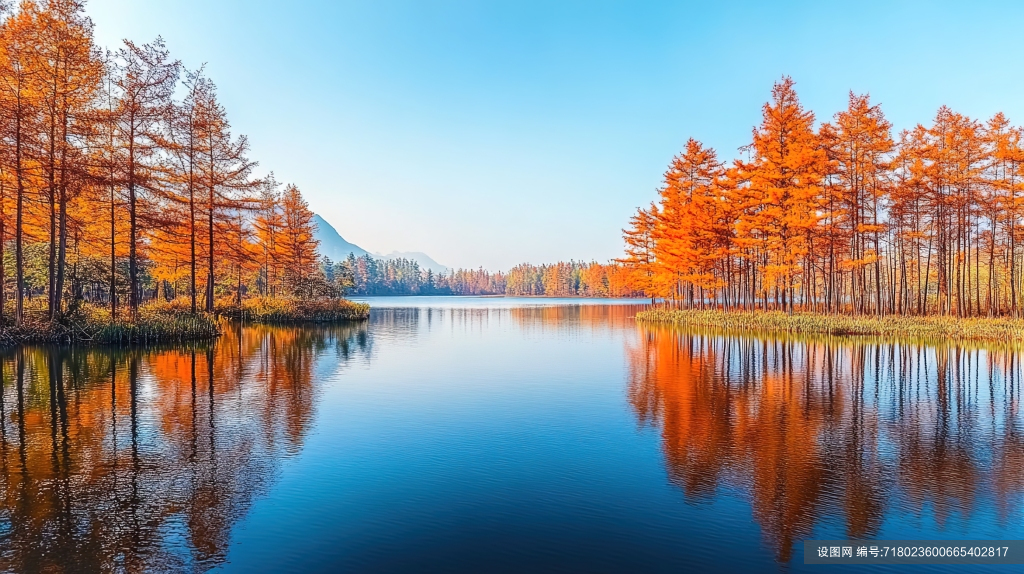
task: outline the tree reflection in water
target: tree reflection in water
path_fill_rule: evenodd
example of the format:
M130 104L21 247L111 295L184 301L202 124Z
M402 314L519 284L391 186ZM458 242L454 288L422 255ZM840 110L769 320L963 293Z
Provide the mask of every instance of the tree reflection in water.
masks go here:
M721 487L743 491L751 500L754 516L780 561L790 561L795 543L806 538L826 519L841 519L847 538L870 538L878 535L888 516L909 514L942 529L951 518L967 519L982 508L994 507L1004 524L1011 520L1024 492L1024 421L1020 411L1021 359L1012 349L955 347L867 339L732 335L704 330L639 326L638 342L629 349L628 398L641 425L659 426L669 478L691 502L709 499Z
M367 352L366 324L300 328L234 327L209 346L132 349L21 348L0 354L0 495L0 571L141 571L204 570L225 560L231 526L244 514L255 497L268 489L282 458L299 450L312 419L317 391L314 369L319 358L334 352L342 364L355 354Z

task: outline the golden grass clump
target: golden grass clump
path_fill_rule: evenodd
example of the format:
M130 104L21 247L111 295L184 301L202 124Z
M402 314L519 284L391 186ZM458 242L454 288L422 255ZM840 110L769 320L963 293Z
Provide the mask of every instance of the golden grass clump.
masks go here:
M680 310L658 307L636 313L636 320L642 322L714 327L729 330L825 334L832 335L857 335L963 341L990 341L1007 342L1024 341L1024 320L1005 318L960 318L940 316L862 316L830 315L807 312L789 314L779 311Z
M147 305L142 307L137 318L132 319L126 311L115 320L111 321L109 309L86 304L78 307L57 321L50 322L44 313L27 313L23 325L5 325L0 331L0 345L9 345L25 343L80 344L142 344L204 340L215 338L220 333L214 317L204 313L193 314L165 308L159 305Z
M219 307L216 312L220 315L245 321L263 323L332 322L362 320L369 318L369 304L352 302L344 299L317 299L311 300L276 298L253 298L244 300L240 307L236 303Z

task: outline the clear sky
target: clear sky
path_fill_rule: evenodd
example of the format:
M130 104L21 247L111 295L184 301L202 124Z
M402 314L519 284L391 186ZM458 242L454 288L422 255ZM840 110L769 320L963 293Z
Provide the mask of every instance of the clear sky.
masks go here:
M871 93L898 130L931 120L940 104L984 120L999 110L1024 123L1024 51L1020 39L1024 2L692 2L452 2L201 0L88 0L99 44L113 48L123 37L142 43L162 34L172 54L190 68L206 62L236 132L250 136L253 158L283 181L298 184L312 206L349 240L374 252L423 251L447 266L504 269L522 261L607 260L622 253L621 229L635 208L654 199L664 167L690 136L701 140L729 159L748 141L775 79L790 74L804 103L823 121L845 106L848 90Z

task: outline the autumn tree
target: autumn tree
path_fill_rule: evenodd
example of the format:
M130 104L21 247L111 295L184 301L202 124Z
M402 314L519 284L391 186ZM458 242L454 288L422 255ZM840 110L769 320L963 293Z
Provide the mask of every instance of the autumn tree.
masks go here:
M4 161L14 180L15 206L14 234L15 238L15 302L15 321L20 324L24 321L25 275L25 224L28 195L31 188L31 179L35 173L32 159L38 140L39 111L41 106L41 100L38 88L39 69L34 65L38 33L33 3L23 3L15 13L5 19L0 30L0 81L3 112L0 117L3 122Z
M758 254L765 296L771 293L776 304L792 312L794 299L794 283L802 275L804 259L809 255L810 238L817 224L824 157L813 128L814 116L812 112L804 110L797 97L792 79L787 76L773 86L771 101L763 106L763 122L753 133L753 142L750 148L754 157L748 167L749 194L759 202L756 208L739 216L745 220L741 226L747 233L759 235L763 251Z
M1000 113L984 124L941 106L930 125L918 125L892 138L890 122L868 96L850 93L847 108L815 130L813 113L802 109L789 77L775 86L750 145L740 149L746 156L725 167L695 140L669 165L658 203L634 217L627 233L626 269L646 269L645 292L672 300L751 308L802 309L874 314L1019 315L1022 275L1018 253L1024 179L1024 150L1020 131Z
M46 180L46 195L49 205L48 305L51 321L60 314L66 273L68 227L68 206L71 195L83 187L84 140L88 129L88 112L101 81L103 69L99 54L92 41L92 22L84 15L82 2L75 0L49 0L36 16L40 33L35 65L39 71L40 98L42 106L43 169Z
M692 306L695 288L700 291L699 299L703 305L705 290L712 293L721 285L717 267L728 248L728 222L724 221L722 201L717 184L722 171L721 166L713 149L703 147L699 142L691 138L687 143L684 153L675 157L664 177L665 183L661 190L661 204L653 232L656 283L659 291L675 300L686 299Z
M119 161L123 184L127 190L127 205L129 220L128 256L129 260L129 307L133 316L137 315L141 295L139 279L139 254L141 239L139 224L140 212L146 194L156 192L158 188L158 176L157 163L160 150L157 134L161 128L161 121L166 115L180 70L180 62L171 60L162 40L159 36L153 43L140 45L126 40L124 46L117 53L116 63L111 71L118 95L114 124L118 141Z
M288 263L285 273L285 277L293 294L304 294L304 281L316 270L318 241L315 237L317 227L311 211L298 188L293 185L287 185L280 198L281 220L283 224L277 245L281 258Z
M216 240L216 222L220 213L230 213L235 210L256 208L256 202L247 197L257 183L250 179L251 170L257 165L246 157L249 148L246 136L233 137L225 110L217 100L215 87L208 81L203 90L195 93L197 97L196 108L197 120L201 128L201 158L199 163L202 183L205 189L205 201L207 257L206 312L214 311L214 296Z
M659 211L657 205L652 204L649 209L640 208L635 215L631 218L629 227L622 232L626 245L626 257L617 261L630 269L630 285L632 289L643 292L652 297L652 303L656 296L654 279L656 258L655 251L655 232L657 224Z
M828 192L824 213L829 214L829 273L848 271L850 275L850 292L856 313L864 313L868 307L868 294L874 293L873 309L877 314L883 311L882 301L881 240L884 224L884 210L890 182L890 164L894 143L890 135L891 124L887 121L878 105L871 105L868 95L857 95L850 92L848 109L835 114L834 124L824 124L820 129L822 144L830 161ZM838 301L838 296L830 292L830 301ZM873 277L868 277L868 268L874 270ZM834 289L836 281L830 281L830 286ZM847 253L838 252L840 245Z
M988 241L987 314L991 316L1000 313L1001 293L1009 293L1008 311L1014 316L1019 316L1018 290L1017 238L1024 197L1020 190L1024 182L1024 145L1021 128L1013 126L1001 112L987 122L984 134L988 155L984 208L988 221ZM997 266L997 245L1001 252L1004 272L1001 278ZM1000 246L999 237L1006 237Z
M174 177L179 189L177 202L186 206L186 232L188 240L189 284L189 296L192 313L197 312L197 221L204 164L202 158L204 153L209 155L207 131L212 127L203 123L210 118L204 108L211 100L212 85L201 70L186 71L183 84L186 94L182 101L168 107L166 138L162 143L173 159Z

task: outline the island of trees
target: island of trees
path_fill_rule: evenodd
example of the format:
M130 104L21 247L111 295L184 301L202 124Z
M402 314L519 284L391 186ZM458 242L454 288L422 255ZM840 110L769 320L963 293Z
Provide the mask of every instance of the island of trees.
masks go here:
M171 56L160 38L146 45L127 41L115 50L101 50L93 41L93 25L79 0L25 0L4 15L0 30L0 326L0 340L127 340L202 337L216 333L210 314L219 311L260 318L268 305L276 316L287 316L297 300L319 317L365 315L365 308L348 305L321 275L311 212L296 185L281 185L272 177L255 177L246 137L233 134L215 86L201 68L189 70Z
M931 122L893 135L891 124L868 95L849 94L849 107L816 127L814 114L802 106L789 77L776 83L750 144L741 149L742 157L727 164L710 148L691 138L669 166L657 202L637 211L624 235L628 246L625 264L632 270L633 286L680 312L651 311L643 317L686 321L703 316L687 310L803 312L829 316L912 317L1020 317L1022 303L1022 216L1024 212L1024 144L1021 131L1001 113L982 123L942 106ZM722 315L706 312L703 321L721 325ZM849 320L842 329L859 330Z

